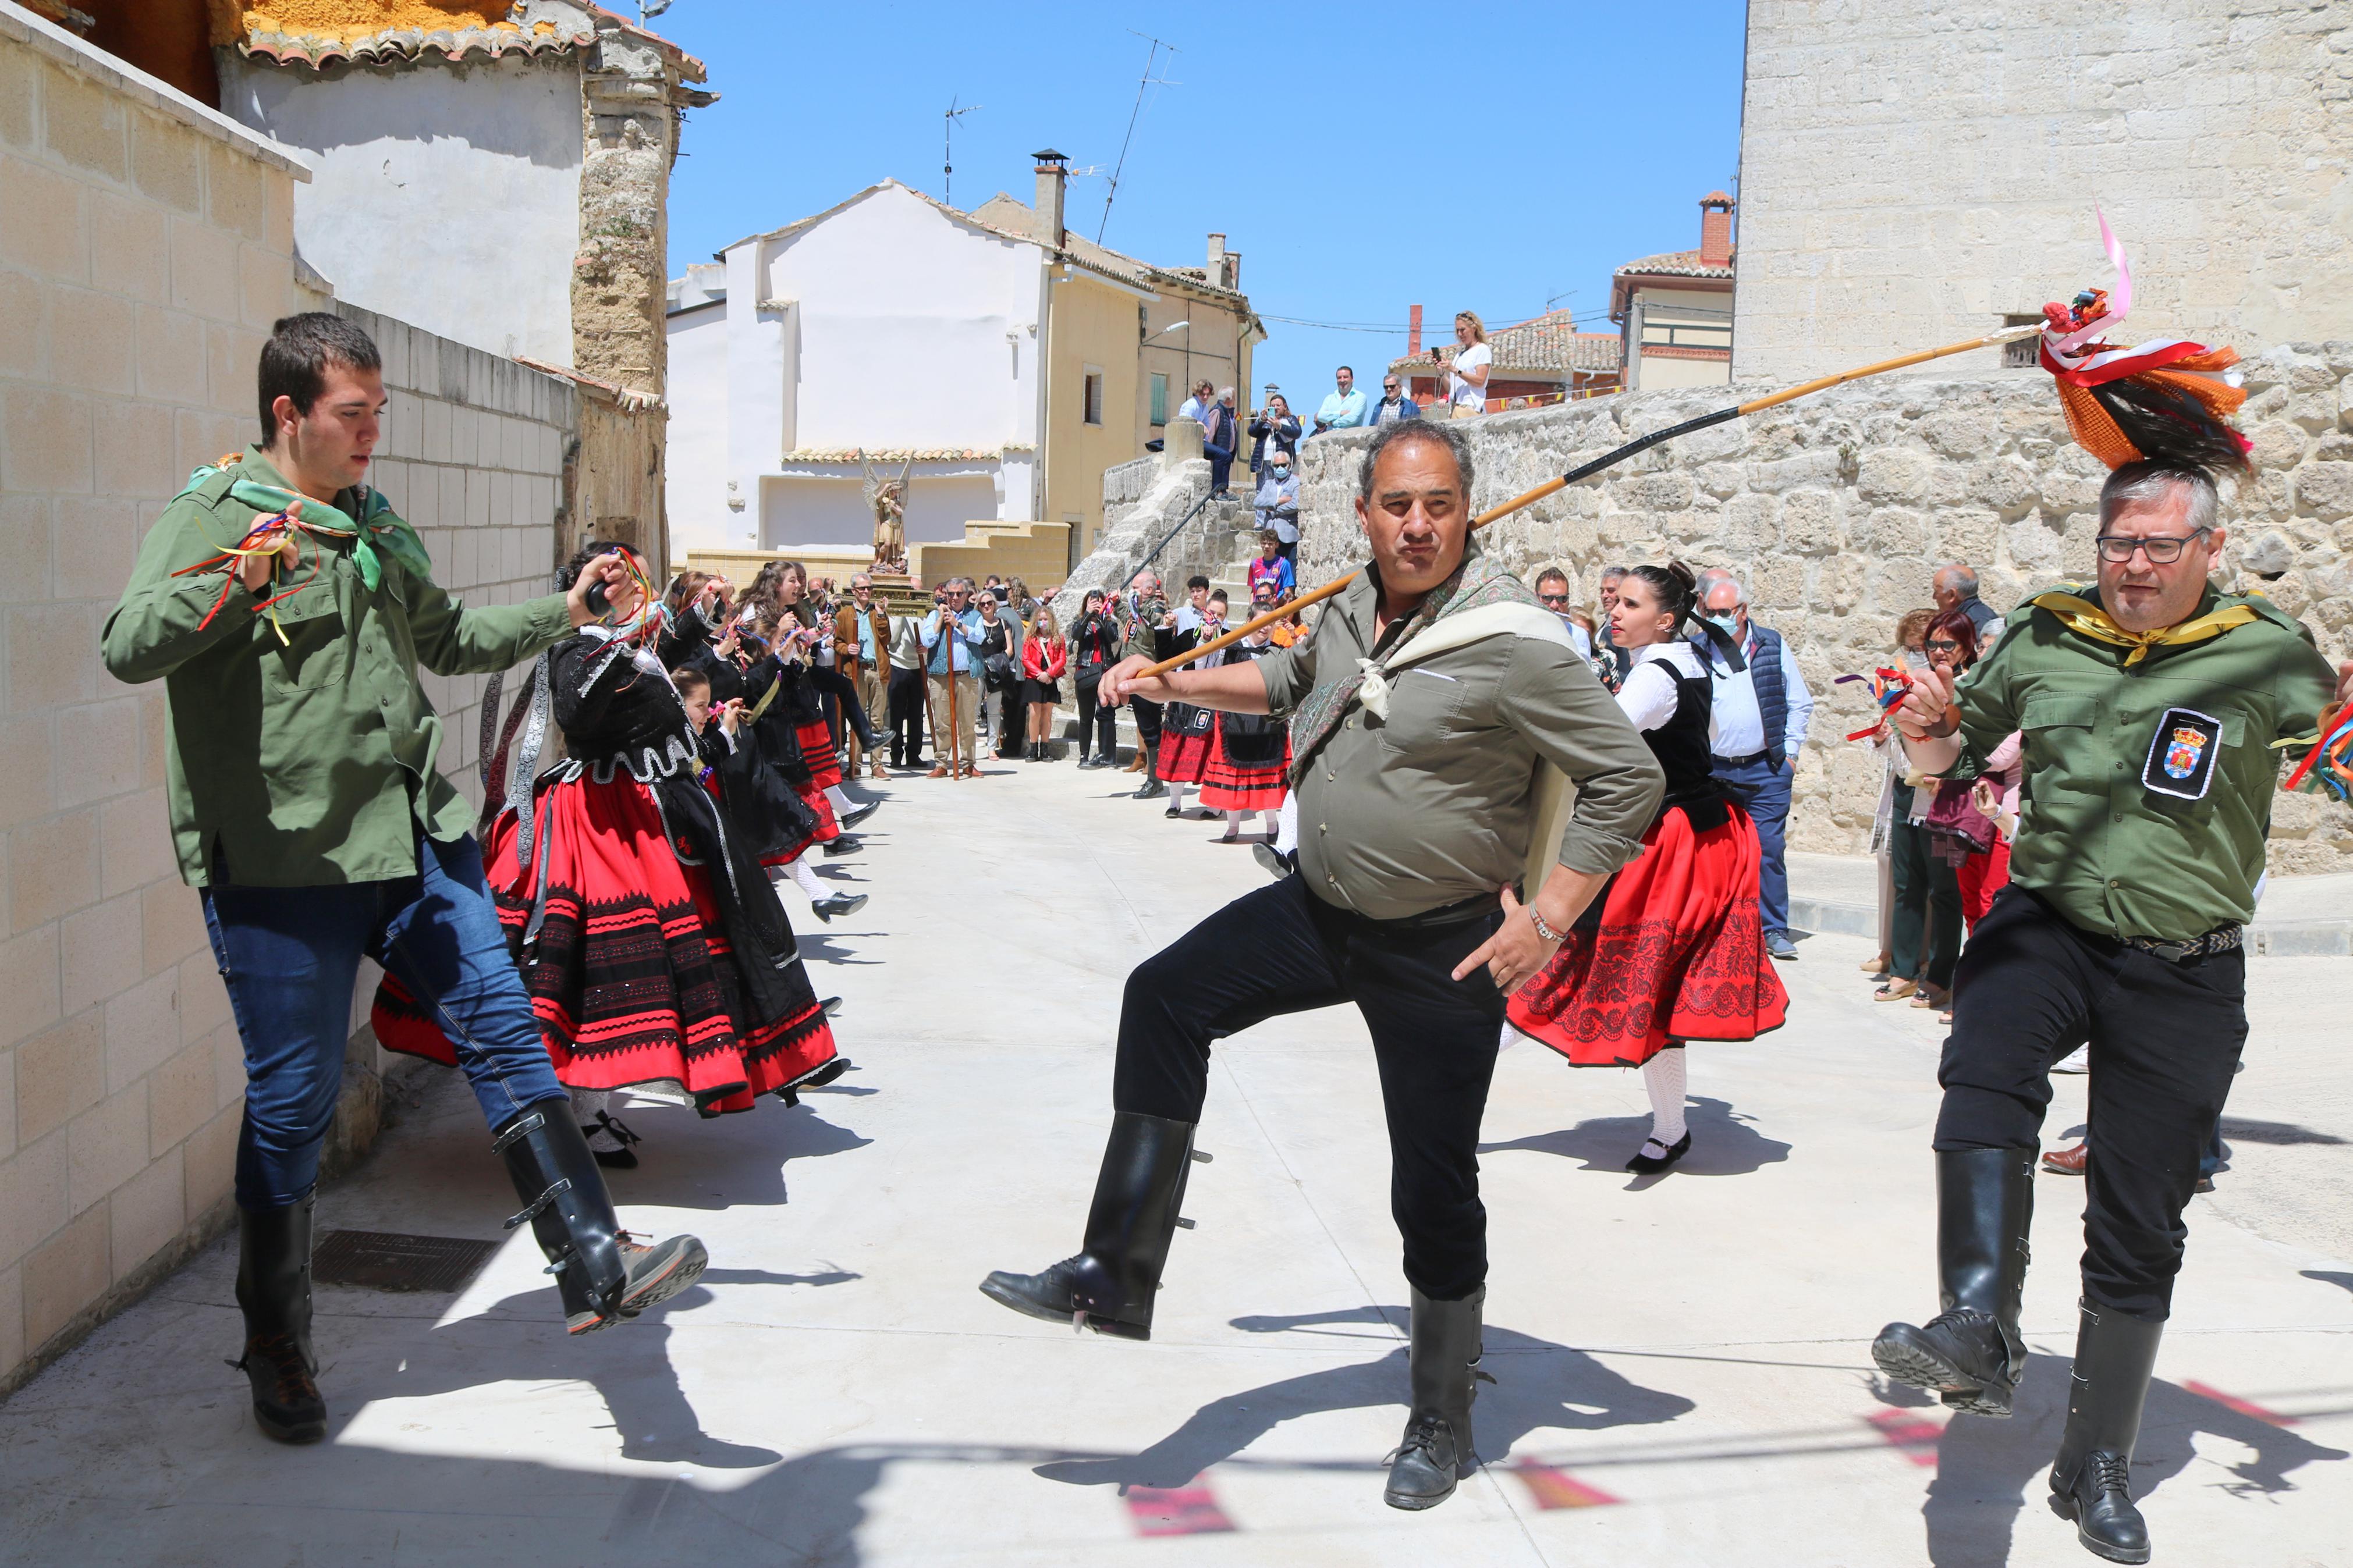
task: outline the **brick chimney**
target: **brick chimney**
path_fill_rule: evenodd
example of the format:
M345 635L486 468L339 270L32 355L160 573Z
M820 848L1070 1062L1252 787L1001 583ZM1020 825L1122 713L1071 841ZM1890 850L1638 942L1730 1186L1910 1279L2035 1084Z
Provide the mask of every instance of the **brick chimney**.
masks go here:
M1408 357L1419 355L1422 349L1422 328L1423 308L1419 302L1410 306Z
M1700 262L1708 266L1730 266L1733 258L1732 218L1733 199L1724 192L1715 191L1700 199L1702 215Z
M1036 183L1034 215L1037 239L1048 247L1060 250L1063 246L1066 184L1068 175L1066 156L1050 149L1034 153Z

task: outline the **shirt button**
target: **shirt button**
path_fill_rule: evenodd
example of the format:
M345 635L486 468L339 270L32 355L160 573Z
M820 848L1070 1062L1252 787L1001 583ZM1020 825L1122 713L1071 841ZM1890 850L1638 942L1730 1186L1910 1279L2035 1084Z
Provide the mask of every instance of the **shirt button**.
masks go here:
M1318 829L1319 833L1328 832L1328 826L1324 824L1318 824Z
M2120 880L2111 879L2107 884L2109 888L2113 889L2120 888L2121 885Z
M2124 822L2125 818L2123 814L2117 813L2113 816L2113 821L2118 823Z

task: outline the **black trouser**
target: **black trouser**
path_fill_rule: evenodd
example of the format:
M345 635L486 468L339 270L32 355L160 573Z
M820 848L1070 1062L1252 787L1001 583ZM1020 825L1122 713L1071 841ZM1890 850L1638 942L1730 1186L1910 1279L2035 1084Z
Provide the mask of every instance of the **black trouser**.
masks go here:
M1483 968L1463 982L1451 979L1451 970L1498 928L1500 910L1482 900L1467 913L1433 923L1374 921L1335 909L1307 893L1304 879L1291 876L1227 905L1131 973L1124 993L1113 1087L1115 1110L1188 1122L1201 1118L1212 1042L1271 1017L1353 1002L1366 1020L1381 1084L1392 1159L1391 1210L1404 1241L1404 1271L1410 1284L1432 1300L1462 1300L1484 1283L1486 1215L1479 1196L1476 1147L1504 1016L1504 1000Z
M890 675L889 696L892 731L891 758L892 767L904 768L921 763L925 716L925 689L923 669L892 668Z
M1026 741L1027 703L1026 699L1027 681L1015 675L1002 685L987 690L987 700L994 710L996 729L996 754L1003 760L1018 756Z
M841 720L846 718L849 730L858 736L860 745L869 751L879 749L879 742L859 697L855 684L835 668L812 666L809 672L812 688L837 700L838 710L828 713L828 723L838 748L841 734Z
M1116 708L1097 703L1097 680L1083 678L1076 683L1078 713L1077 744L1082 756L1089 754L1091 731L1100 731L1098 754L1107 759L1114 758L1116 747Z
M1962 943L1964 922L1957 868L1938 858L1933 852L1931 833L1923 826L1901 820L1892 826L1890 847L1895 904L1892 924L1891 972L1895 977L1924 981L1941 991L1951 986Z
M2087 1164L2084 1292L2094 1302L2143 1320L2164 1320L2184 1249L2183 1211L2191 1196L2245 1041L2244 953L2237 950L2177 962L2080 930L2015 883L2000 890L1960 959L1954 1022L1938 1073L1945 1095L1935 1138L1936 1150L2034 1149L2051 1095L2051 1064L2088 1040L2091 1153Z
M1140 744L1155 747L1160 740L1162 705L1131 698L1129 703L1136 725Z

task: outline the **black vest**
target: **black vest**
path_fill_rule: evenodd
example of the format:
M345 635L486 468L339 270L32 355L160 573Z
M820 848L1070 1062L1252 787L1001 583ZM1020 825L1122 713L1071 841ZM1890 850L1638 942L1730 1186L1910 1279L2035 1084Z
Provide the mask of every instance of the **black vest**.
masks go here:
M1665 774L1666 787L1660 813L1681 807L1694 831L1706 831L1728 820L1724 792L1714 775L1714 762L1709 737L1714 682L1706 673L1688 678L1662 660L1656 666L1674 681L1678 700L1672 715L1660 727L1642 733Z

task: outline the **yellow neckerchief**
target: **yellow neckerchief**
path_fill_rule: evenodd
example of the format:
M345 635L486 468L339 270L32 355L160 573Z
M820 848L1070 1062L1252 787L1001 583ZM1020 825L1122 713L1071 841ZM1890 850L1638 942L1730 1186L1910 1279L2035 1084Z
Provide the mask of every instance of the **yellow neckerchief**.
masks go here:
M2053 615L2070 630L2091 639L2132 649L2124 661L2126 668L2140 662L2153 647L2185 645L2207 640L2260 618L2256 611L2243 604L2227 606L2159 630L2139 633L2125 630L2097 604L2064 590L2053 590L2033 597L2030 603Z

